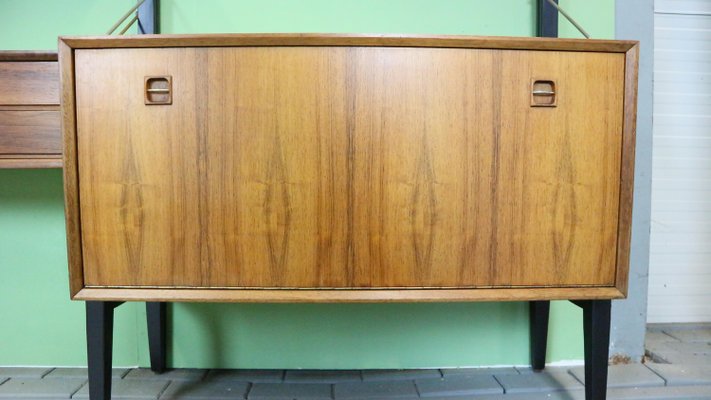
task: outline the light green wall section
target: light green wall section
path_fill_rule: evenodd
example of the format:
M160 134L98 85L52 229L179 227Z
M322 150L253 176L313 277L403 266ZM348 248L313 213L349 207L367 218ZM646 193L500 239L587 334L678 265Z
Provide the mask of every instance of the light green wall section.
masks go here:
M275 32L425 33L518 36L530 36L535 34L535 1L530 0L315 0L161 0L163 33ZM0 0L0 48L6 50L41 49L56 49L56 35L102 35L135 2L128 0ZM560 4L590 32L593 38L614 38L614 0L561 0ZM559 25L561 37L582 37L575 28L561 17Z
M180 367L303 368L401 368L518 364L528 363L528 331L527 306L523 303L457 303L449 304L377 304L368 305L172 304L170 322L172 330L170 363ZM55 170L32 171L0 170L0 333L0 365L85 365L84 304L69 301L61 192L61 173ZM163 33L250 32L338 32L458 34L528 36L534 34L535 17L533 0L502 0L495 2L480 0L161 0ZM122 0L0 0L0 49L54 49L57 34L103 34L134 2ZM114 365L148 365L143 305L131 304L117 308ZM582 359L582 318L579 309L564 302L553 302L548 361ZM611 38L614 34L614 0L598 1L564 0L560 3L586 27L595 38ZM561 19L561 36L579 37L578 33Z
M179 304L173 307L173 328L176 333L172 341L172 361L175 365L207 367L216 366L247 366L257 368L279 368L286 365L292 368L403 368L444 367L516 364L528 364L527 305L520 303L453 303L447 304L256 305L228 305ZM582 357L581 312L567 304L558 302L553 305L549 360L578 359Z
M614 39L615 29L614 18L615 0L597 0L593 1L585 0L559 0L560 6L578 22L590 35L592 39ZM559 36L567 38L585 38L582 34L570 23L561 15L559 17Z
M534 0L502 0L494 1L472 0L361 0L340 1L336 0L271 0L249 1L213 0L162 0L162 32L200 33L213 32L332 32L371 33L421 33L529 36L534 34L535 15L532 11Z
M0 50L57 50L57 35L102 35L136 2L132 0L0 0Z
M82 365L86 364L83 303L68 301L68 283L62 195L61 170L0 170L0 365ZM115 343L116 359L117 365L135 365L137 357L136 311L137 303L118 311L116 318L117 332Z
M496 1L474 0L362 0L358 1L310 0L272 0L250 1L218 0L162 0L162 32L167 33L271 32L408 33L457 34L509 36L535 36L535 0L500 0ZM561 0L560 5L571 15L596 39L614 38L614 0L585 1L581 0ZM577 29L561 16L559 26L559 37L583 38Z

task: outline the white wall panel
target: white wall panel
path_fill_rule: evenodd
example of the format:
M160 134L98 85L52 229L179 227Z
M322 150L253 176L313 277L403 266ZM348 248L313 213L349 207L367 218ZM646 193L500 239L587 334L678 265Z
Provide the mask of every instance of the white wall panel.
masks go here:
M648 322L711 322L711 0L656 0L655 8L653 168L652 183L652 213L650 251Z
M711 14L711 2L707 0L655 0L655 14L662 13L696 14Z

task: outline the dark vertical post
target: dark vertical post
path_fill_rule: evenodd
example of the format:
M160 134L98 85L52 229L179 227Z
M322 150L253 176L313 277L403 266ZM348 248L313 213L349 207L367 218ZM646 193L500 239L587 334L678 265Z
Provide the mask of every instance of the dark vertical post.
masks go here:
M550 301L531 301L529 304L530 328L530 347L531 363L533 371L540 371L545 368L545 364L547 347L548 329L549 321Z
M558 10L549 3L548 0L537 0L537 37L558 37ZM553 1L558 5L558 0Z
M607 388L611 311L611 300L591 300L576 302L583 308L584 326L585 381L586 400L605 400Z
M138 34L156 34L160 32L159 11L159 0L146 0L138 9Z
M156 373L163 373L166 368L166 350L167 352L166 330L167 304L162 302L146 302L147 321L151 370Z
M113 330L113 322L114 308L123 303L98 301L88 301L86 304L86 321L87 343L89 388L89 396L90 400L110 400L111 396L111 377Z

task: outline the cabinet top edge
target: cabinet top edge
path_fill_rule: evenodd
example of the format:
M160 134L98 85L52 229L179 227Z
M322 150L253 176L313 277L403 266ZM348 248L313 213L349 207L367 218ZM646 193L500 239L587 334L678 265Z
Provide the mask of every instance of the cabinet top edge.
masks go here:
M11 50L0 50L0 61L58 61L58 56L57 52L43 51L29 51L23 50L19 51Z
M60 36L59 42L73 49L132 48L173 47L188 47L295 46L382 47L415 47L538 50L605 52L624 53L638 45L638 41L622 40L575 39L520 37L442 35L396 34L337 34L274 33L270 34L191 34L119 36Z

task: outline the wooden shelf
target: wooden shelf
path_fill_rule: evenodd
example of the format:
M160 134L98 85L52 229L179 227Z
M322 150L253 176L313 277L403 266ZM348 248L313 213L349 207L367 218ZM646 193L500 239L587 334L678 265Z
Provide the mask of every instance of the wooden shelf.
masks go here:
M25 158L0 158L0 169L45 169L62 168L63 162L61 157L42 158L36 157L27 157Z
M59 80L57 60L57 53L26 51L0 51L0 169L17 168L62 168L59 95Z

